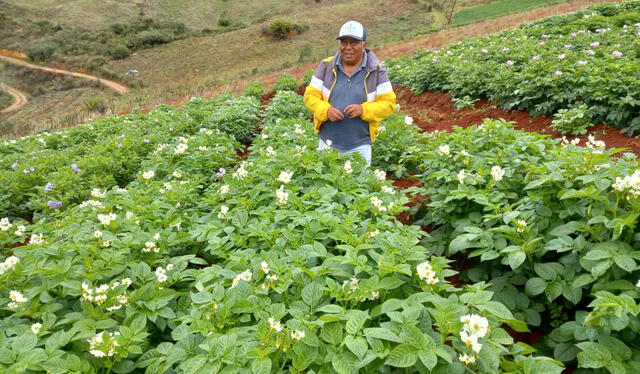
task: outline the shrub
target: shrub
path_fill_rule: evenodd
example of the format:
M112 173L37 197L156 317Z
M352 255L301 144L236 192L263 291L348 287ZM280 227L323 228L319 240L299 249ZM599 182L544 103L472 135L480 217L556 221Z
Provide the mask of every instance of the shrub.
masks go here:
M243 95L245 96L249 96L254 97L259 100L261 99L265 92L265 88L263 84L260 82L251 82L245 89Z
M270 34L275 36L281 39L285 39L294 28L294 25L289 21L281 19L269 23L268 30Z
M85 111L90 112L104 113L107 111L108 107L103 98L97 96L93 96L84 100L83 105Z
M281 91L296 91L297 89L297 82L293 76L286 74L281 74L276 80L274 87L274 91L278 92Z
M585 104L569 109L561 109L554 116L551 126L554 130L558 131L564 135L577 135L584 134L587 132L586 128L592 125L590 121L589 110L588 106Z
M27 54L33 61L48 61L58 49L59 45L55 42L51 40L38 40L30 44L26 49Z
M115 60L122 59L129 57L131 55L131 51L128 47L123 44L117 44L109 47L107 51L107 54Z
M220 17L218 20L218 25L222 27L229 27L231 22L229 18L225 17Z

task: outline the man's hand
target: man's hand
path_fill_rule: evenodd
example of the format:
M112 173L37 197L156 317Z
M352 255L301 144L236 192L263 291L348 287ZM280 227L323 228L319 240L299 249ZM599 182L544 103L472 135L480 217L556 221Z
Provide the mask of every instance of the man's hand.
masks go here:
M344 116L342 112L333 106L328 109L327 114L329 121L334 122L342 120Z
M363 109L361 104L350 104L352 105L348 105L345 109L345 113L349 115L350 118L355 118L360 117L363 113Z

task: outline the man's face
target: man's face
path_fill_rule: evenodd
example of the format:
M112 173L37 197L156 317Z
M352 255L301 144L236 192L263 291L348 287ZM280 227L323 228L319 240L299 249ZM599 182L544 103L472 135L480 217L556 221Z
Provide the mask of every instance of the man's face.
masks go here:
M366 42L347 37L340 39L340 52L342 60L345 65L353 65L359 62L363 55L365 48Z

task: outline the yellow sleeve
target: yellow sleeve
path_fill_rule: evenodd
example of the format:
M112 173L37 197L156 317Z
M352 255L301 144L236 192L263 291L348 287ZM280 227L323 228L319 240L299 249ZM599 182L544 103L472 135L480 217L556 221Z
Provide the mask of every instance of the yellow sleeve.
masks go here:
M306 87L303 99L304 103L308 109L312 111L314 118L314 122L316 125L317 130L320 124L328 120L327 114L328 110L331 106L331 104L323 100L322 92L315 88L310 85Z
M376 100L372 102L366 102L362 104L363 112L361 116L362 120L369 122L379 122L385 119L395 111L396 101L396 94L392 91L386 93L377 95Z

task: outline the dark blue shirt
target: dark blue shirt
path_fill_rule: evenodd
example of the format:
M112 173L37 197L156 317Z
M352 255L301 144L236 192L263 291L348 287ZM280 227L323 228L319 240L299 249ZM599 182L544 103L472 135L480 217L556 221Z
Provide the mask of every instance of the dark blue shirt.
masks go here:
M329 103L343 113L344 117L342 120L335 122L327 121L322 124L319 133L319 137L324 141L331 140L332 146L340 150L344 150L351 149L366 144L371 144L369 129L369 124L359 117L355 118L351 118L343 111L347 106L353 104L361 104L366 101L366 96L364 84L367 73L366 69L367 57L365 52L362 63L349 77L344 71L343 64L339 55L337 65L337 79L329 97Z

